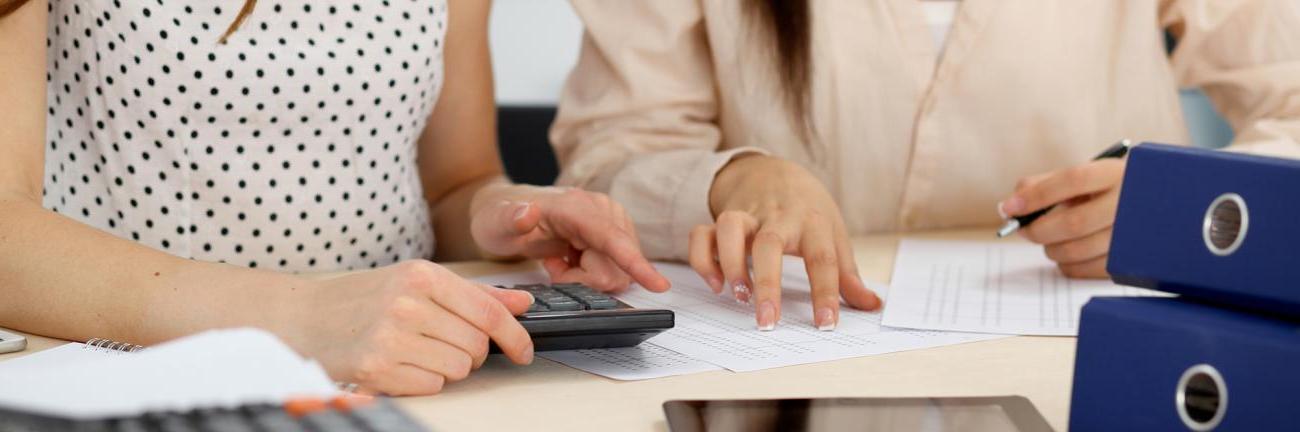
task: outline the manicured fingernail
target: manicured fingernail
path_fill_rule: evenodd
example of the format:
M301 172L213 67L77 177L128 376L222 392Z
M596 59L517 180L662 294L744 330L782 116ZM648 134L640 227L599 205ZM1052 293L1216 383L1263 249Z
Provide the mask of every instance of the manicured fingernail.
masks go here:
M1002 212L1007 215L1011 215L1018 214L1024 211L1025 203L1023 199L1017 196L1013 196L1002 202L1001 208Z
M837 324L835 321L834 313L832 309L828 307L819 307L816 312L815 320L819 331L829 331L834 330Z
M758 329L761 331L769 331L774 330L776 323L776 308L770 300L764 302L759 306L757 315Z
M514 219L517 220L524 218L531 207L531 203L526 203L517 209L514 214Z
M1003 209L1003 203L998 203L997 206L997 212L1001 219L1008 219L1009 217Z
M733 283L733 293L736 301L742 304L749 304L751 294L749 288L744 282L739 281Z
M536 300L534 296L530 293L526 291L521 291L528 296L530 305L535 304Z

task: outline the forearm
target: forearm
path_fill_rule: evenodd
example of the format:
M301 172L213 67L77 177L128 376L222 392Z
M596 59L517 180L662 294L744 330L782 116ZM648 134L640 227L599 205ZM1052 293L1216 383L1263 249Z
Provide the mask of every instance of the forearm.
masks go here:
M64 339L83 340L96 336L142 344L154 343L206 329L237 326L253 326L268 329L286 338L297 339L288 324L296 312L279 307L307 294L307 280L283 274L178 258L117 237L43 209L29 198L0 195L0 297L0 326Z

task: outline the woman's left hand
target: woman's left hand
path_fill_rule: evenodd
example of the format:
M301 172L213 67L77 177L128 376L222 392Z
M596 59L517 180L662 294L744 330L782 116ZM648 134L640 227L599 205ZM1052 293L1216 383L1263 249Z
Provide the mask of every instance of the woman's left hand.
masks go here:
M1020 180L1013 195L999 204L999 209L1007 216L1022 216L1053 204L1058 206L1019 231L1026 239L1044 246L1047 257L1054 261L1066 276L1077 278L1107 278L1106 263L1125 165L1123 159L1104 159L1056 171L1028 177Z
M571 188L523 186L502 186L481 200L476 198L472 213L472 235L482 251L495 256L520 256L539 259L555 282L579 282L601 291L617 291L625 289L634 281L651 291L662 292L669 289L671 283L656 270L642 254L633 222L622 206L602 194Z

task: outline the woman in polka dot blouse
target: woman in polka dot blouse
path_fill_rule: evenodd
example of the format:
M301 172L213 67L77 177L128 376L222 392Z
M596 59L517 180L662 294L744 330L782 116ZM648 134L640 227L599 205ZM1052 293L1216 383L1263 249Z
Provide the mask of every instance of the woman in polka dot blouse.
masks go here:
M633 226L622 208L602 195L575 190L511 185L504 177L496 148L492 80L486 32L488 0L251 0L247 1L123 0L0 0L0 298L0 326L67 339L110 338L148 344L210 328L251 325L273 331L301 353L318 359L335 379L387 394L428 394L464 377L483 362L491 339L517 364L533 360L532 342L511 315L527 309L530 297L469 282L424 259L473 259L483 256L540 258L553 279L584 282L608 290L625 288L633 280L652 290L666 290L669 283L641 256ZM335 278L302 274L358 270Z

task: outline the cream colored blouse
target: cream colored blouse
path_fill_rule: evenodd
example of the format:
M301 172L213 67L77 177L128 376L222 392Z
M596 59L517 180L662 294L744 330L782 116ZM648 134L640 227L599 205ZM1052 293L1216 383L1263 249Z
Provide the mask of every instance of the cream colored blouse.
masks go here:
M1201 86L1237 131L1233 149L1274 154L1300 155L1300 0L962 0L940 60L920 4L917 0L813 1L813 74L810 104L818 141L805 145L784 111L765 39L756 35L740 1L670 0L626 2L572 0L586 27L581 57L566 86L551 137L562 165L561 183L607 192L627 207L635 219L647 253L654 258L684 259L691 227L712 222L707 195L715 173L738 153L768 152L807 166L838 200L850 231L858 233L996 224L995 204L1024 176L1078 164L1120 138L1175 143L1189 142L1178 99L1178 86ZM1165 28L1180 36L1176 52L1167 57L1162 35Z

